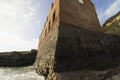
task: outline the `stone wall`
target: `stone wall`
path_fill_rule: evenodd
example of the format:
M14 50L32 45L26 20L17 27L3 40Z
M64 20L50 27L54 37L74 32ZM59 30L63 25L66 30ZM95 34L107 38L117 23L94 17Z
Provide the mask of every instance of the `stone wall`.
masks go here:
M120 40L120 36L110 34L106 34L98 32L93 32L85 29L79 28L76 27L70 24L65 23L61 22L61 24L59 28L59 35L57 44L56 48L55 59L56 63L55 64L55 71L62 72L79 70L84 69L92 69L101 70L111 68L120 65L120 44L119 46Z
M80 28L77 27L71 24L60 22L59 27L54 28L54 29L44 43L42 43L38 50L39 50L35 64L36 72L39 74L44 75L47 79L48 80L58 80L58 78L61 80L66 80L61 78L66 77L62 75L65 74L66 74L70 72L76 73L76 71L87 70L93 70L102 71L108 69L110 69L116 67L120 65L120 44L119 46L120 40L120 36L109 34L105 34L103 33L90 31L86 29ZM69 77L68 80L69 80L70 77L68 76L72 75L75 77L77 77L73 74L67 74L69 75L65 78ZM88 79L89 80L92 78ZM91 76L93 76L92 74ZM96 75L97 77L97 74Z
M45 42L40 45L39 48L38 52L34 66L35 66L35 69L37 73L46 77L50 75L52 75L53 71L54 58L56 47L56 45L58 37L58 27L55 27L51 33L52 34L48 35L48 37ZM58 25L57 23L56 25Z

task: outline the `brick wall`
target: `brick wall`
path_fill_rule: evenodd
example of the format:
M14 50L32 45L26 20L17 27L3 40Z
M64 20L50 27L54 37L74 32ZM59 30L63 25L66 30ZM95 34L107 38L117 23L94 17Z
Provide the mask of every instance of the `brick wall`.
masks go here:
M69 23L74 25L78 27L78 26L89 30L96 31L100 31L100 26L96 12L94 6L90 0L84 0L84 4L82 4L77 0L60 0L60 20L63 22Z

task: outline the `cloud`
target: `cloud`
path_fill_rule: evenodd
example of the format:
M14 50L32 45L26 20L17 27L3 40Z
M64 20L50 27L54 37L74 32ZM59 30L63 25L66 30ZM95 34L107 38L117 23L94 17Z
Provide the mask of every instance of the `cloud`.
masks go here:
M16 8L12 5L8 3L2 3L4 2L1 3L0 1L0 12L1 10L0 15L7 15L5 16L16 18L17 16L17 14L13 11L16 11Z
M23 50L29 50L33 48L37 48L38 44L38 42L37 38L39 38L38 34L35 32L38 31L38 27L37 27L33 25L38 24L39 18L38 20L38 15L37 11L38 11L36 7L36 3L37 4L39 3L32 2L35 0L0 0L0 52L6 51Z
M114 15L118 12L120 11L120 7L119 9L120 4L120 0L115 0L104 12L103 10L98 12L98 16L100 21L101 21L101 24L103 24L106 20Z
M27 40L26 40L21 37L14 34L12 34L5 32L0 32L0 39L1 37L0 42L0 52L3 51L1 52L10 51L17 51L15 50L20 51L29 50L33 49L37 49L37 45L35 44L38 44L38 40L37 39Z
M117 12L120 11L120 6L119 8L120 4L120 0L116 0L114 3L109 6L109 7L104 13L105 16L109 16L113 15Z
M7 1L0 0L0 9L1 13L0 11L0 16L7 16L8 18L12 18L17 19L15 18L22 20L20 21L30 22L35 21L33 20L37 18L36 11L37 13L37 11L32 3L32 0L10 0L12 1L6 0ZM27 20L26 18L27 15Z
M32 21L38 19L35 17L34 16L38 15L34 12L30 12L28 13L22 16L24 16L24 22L28 23Z

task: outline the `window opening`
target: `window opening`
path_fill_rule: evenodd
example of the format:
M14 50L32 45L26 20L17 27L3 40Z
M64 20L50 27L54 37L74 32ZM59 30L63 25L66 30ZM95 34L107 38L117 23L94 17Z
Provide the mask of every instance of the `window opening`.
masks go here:
M45 29L45 37L47 33L47 29Z
M53 14L53 23L55 20L55 11Z
M49 21L48 27L48 31L50 31L50 23Z

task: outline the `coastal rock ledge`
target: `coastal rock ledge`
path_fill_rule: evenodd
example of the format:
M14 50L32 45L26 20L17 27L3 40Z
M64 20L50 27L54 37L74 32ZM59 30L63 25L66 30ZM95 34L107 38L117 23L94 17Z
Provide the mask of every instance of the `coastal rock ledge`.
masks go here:
M34 62L36 57L37 51L38 50L32 50L30 51L26 51L16 52L18 51L10 52L6 52L0 53L0 67L16 67L29 66L33 65Z

